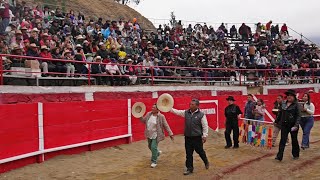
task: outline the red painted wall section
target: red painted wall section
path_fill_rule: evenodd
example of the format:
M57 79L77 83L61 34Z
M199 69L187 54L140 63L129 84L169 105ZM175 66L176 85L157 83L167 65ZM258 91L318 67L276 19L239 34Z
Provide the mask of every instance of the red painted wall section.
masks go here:
M200 91L198 90L196 91L158 91L158 94L159 96L165 93L168 93L174 97L186 97L195 98L199 99L200 97L207 96L211 96L211 91L207 90Z
M315 113L316 115L320 115L320 93L312 93L310 94L311 98L311 102L315 105ZM315 120L320 120L320 117L315 117Z
M95 101L100 100L120 99L124 99L139 98L152 98L152 92L95 92L93 95Z
M1 104L11 104L30 103L35 103L40 102L44 103L49 102L66 102L81 101L85 101L85 94L83 93L71 93L43 94L21 94L3 93L5 94L0 94Z
M231 91L227 90L225 91L217 91L217 96L234 95L242 95L242 91Z
M0 117L1 121L0 136L0 159L3 159L32 152L37 151L39 143L38 136L38 115L37 104L21 104L19 105L0 105Z
M23 167L27 165L33 164L37 162L37 158L35 157L31 157L27 158L15 161L9 162L4 164L0 164L0 173L8 172L8 171L16 169Z
M127 134L128 132L128 104L127 100L120 100L114 101L108 100L110 101L88 102L79 102L57 103L48 103L44 104L44 122L45 144L45 148L50 148L62 146L84 142ZM65 113L60 113L62 108Z

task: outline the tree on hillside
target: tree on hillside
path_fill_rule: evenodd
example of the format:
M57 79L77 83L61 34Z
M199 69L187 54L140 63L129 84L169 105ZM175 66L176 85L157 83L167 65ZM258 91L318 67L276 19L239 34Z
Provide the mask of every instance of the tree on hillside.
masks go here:
M126 5L130 3L133 3L137 5L142 1L140 0L115 0L116 2Z

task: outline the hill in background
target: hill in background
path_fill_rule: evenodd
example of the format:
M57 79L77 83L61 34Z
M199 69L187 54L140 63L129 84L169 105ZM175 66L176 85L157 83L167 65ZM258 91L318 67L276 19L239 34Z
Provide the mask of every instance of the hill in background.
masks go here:
M118 3L113 0L24 0L29 5L36 6L37 4L43 6L48 4L50 8L54 9L57 7L64 9L68 12L72 9L76 15L80 12L84 14L87 17L96 19L102 16L103 21L107 20L118 20L122 18L127 21L128 20L132 20L133 18L137 18L140 25L145 29L154 29L154 26L151 21L150 21L138 12L128 6L124 5ZM20 2L22 1L17 1Z

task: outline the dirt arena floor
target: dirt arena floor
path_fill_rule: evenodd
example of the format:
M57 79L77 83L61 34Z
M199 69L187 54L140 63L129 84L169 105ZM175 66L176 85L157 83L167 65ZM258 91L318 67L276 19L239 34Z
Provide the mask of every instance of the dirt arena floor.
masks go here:
M184 165L185 157L183 136L175 136L175 142L171 142L169 138L161 142L159 147L163 152L159 160L158 165L155 169L150 168L150 152L147 148L146 141L142 141L131 144L122 145L117 147L109 148L96 151L83 153L78 155L62 156L57 157L40 164L34 164L15 170L0 175L0 180L49 180L53 179L62 180L96 180L119 179L202 179L271 179L275 180L298 179L320 179L320 122L317 122L312 130L310 149L301 151L300 160L292 160L291 155L291 143L286 149L283 161L279 162L274 159L278 148L276 147L270 150L263 148L259 148L248 145L240 144L240 149L224 149L225 142L224 140L223 131L217 132L210 131L208 142L204 145L211 165L210 169L206 170L199 156L194 153L194 165L195 169L193 174L189 176L183 176ZM301 140L302 130L299 130L299 143Z

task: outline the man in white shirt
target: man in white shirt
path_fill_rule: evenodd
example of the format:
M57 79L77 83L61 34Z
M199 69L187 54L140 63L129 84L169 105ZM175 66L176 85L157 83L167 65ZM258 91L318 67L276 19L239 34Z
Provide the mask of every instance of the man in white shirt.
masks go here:
M207 139L208 133L208 124L206 116L203 112L200 111L199 106L199 100L195 99L193 99L190 104L190 109L186 110L180 110L172 109L171 112L177 115L185 118L185 124L184 131L185 141L186 161L186 165L187 169L184 173L184 175L188 175L192 173L193 173L193 151L195 150L199 155L203 161L205 165L206 169L209 169L209 163L205 152L203 148L203 143L205 143Z
M114 81L115 83L115 80L118 85L120 81L120 75L121 75L118 65L116 64L116 60L113 60L113 61L107 64L106 66L106 70L109 75L110 75L109 77L111 84L111 86L114 86L115 85Z

